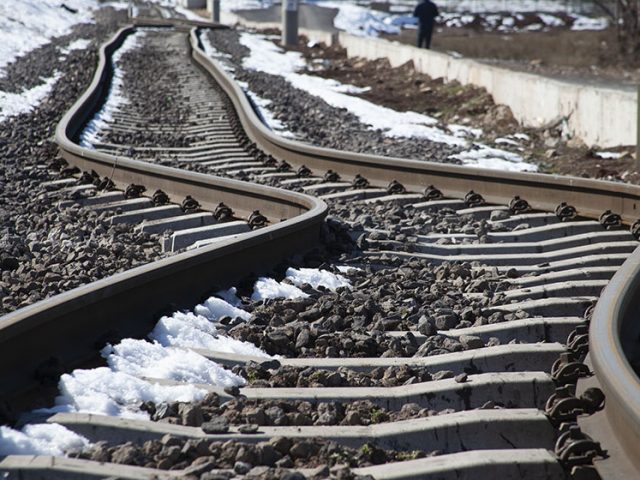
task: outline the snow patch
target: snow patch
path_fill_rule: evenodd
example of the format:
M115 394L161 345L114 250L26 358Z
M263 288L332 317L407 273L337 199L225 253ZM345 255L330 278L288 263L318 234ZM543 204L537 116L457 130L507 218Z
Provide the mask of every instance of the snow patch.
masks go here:
M30 112L42 101L49 95L54 85L61 75L58 71L53 76L47 79L42 83L28 90L25 90L21 93L14 93L0 92L0 122L10 117Z
M73 432L61 425L57 424L31 424L26 426L20 431L4 426L0 426L0 457L8 455L39 455L62 456L66 451L82 449L90 445L89 441L84 437Z
M219 352L262 357L269 358L269 355L251 343L241 341L219 334L215 326L207 318L190 313L177 312L173 316L160 318L153 331L149 334L149 338L166 347L172 346L176 347L204 349Z
M618 159L623 157L625 153L623 152L612 152L603 151L599 152L595 152L594 154L597 158L606 159Z
M149 414L138 409L142 402L151 401L155 403L194 402L201 400L208 394L206 390L190 385L162 385L152 383L122 372L114 372L106 366L89 370L76 370L69 374L62 375L59 384L61 394L56 400L57 407L48 410L52 412L79 412L128 418L149 419Z
M488 147L480 144L475 144L473 149L449 156L451 158L458 159L465 165L482 168L497 169L506 171L537 172L537 166L524 161L520 155L502 150Z
M75 50L81 50L86 49L91 42L91 40L87 39L78 39L68 45L60 50L61 54L66 55Z
M192 351L173 348L167 348L157 343L151 343L144 340L124 339L118 345L104 347L101 353L113 371L129 374L137 377L162 379L199 384L205 384L226 387L245 384L243 379L204 357Z
M77 11L74 13L63 7L60 0L31 0L11 1L5 0L0 3L0 74L4 67L19 57L49 42L52 38L68 34L76 24L93 22L93 12L98 6L98 2L94 0L64 0L64 5Z
M255 301L280 298L289 299L306 298L308 295L295 286L277 281L270 278L260 277L254 285L254 290L250 300Z
M311 268L299 268L301 269L288 268L286 272L286 276L295 286L300 286L306 283L315 288L322 286L330 290L334 291L338 288L345 287L350 287L351 284L349 280L342 276L334 274L326 270L323 270Z

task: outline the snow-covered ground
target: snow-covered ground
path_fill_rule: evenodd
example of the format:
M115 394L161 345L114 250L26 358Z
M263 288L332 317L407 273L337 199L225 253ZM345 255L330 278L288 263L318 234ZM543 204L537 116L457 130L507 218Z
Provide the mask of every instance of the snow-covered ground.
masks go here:
M599 16L600 12L595 12L593 16L584 14L583 8L573 2L546 0L459 0L436 0L441 13L439 23L448 27L462 27L479 22L485 29L509 32L518 32L518 21L523 19L523 13L539 13L539 19L522 29L528 31L542 30L566 24L559 16L563 15L572 20L571 29L576 30L598 30L606 28L610 24L607 18ZM403 28L415 28L417 21L412 15L413 8L417 5L417 0L387 0L391 4L388 13L370 9L371 0L307 0L307 3L340 10L333 22L335 27L355 35L377 36L381 33L396 34ZM228 0L220 2L223 11L266 8L276 3L272 0Z
M308 65L299 52L285 52L265 36L248 33L242 33L239 41L251 51L250 55L246 57L243 64L245 68L281 76L294 87L305 91L324 100L333 107L347 109L372 129L380 129L385 136L392 138L423 138L436 142L466 148L464 152L454 157L466 165L512 171L536 171L538 167L524 161L520 155L496 148L492 148L473 141L483 133L479 130L459 125L438 126L436 118L414 112L400 112L377 105L353 95L363 90L351 85L342 84L334 80L301 73L298 73ZM262 100L258 105L268 126L282 135L282 124L268 124L273 115L269 110L268 101ZM224 58L219 56L216 49L210 44L207 37L203 35L201 39L206 53L224 63ZM523 139L515 138L510 141L517 143ZM255 97L255 93L249 92L250 97Z
M138 407L148 400L155 403L198 402L208 391L193 384L167 385L156 383L152 379L158 379L224 387L245 384L245 380L189 348L199 348L219 352L270 358L266 353L251 343L239 341L224 335L213 324L225 317L231 317L239 321L248 321L252 316L243 309L235 287L217 293L195 308L193 312L176 312L168 317L162 317L148 337L151 341L136 339L125 339L114 345L107 345L101 352L108 366L85 370L77 370L61 376L59 383L59 394L54 407L35 411L40 414L63 412L78 412L149 420L149 414ZM20 431L0 425L0 455L63 455L65 451L86 447L90 444L86 439L57 424L29 424ZM255 283L252 299L259 300L279 298L305 298L306 294L293 285L308 284L333 290L351 285L344 276L324 270L303 268L299 269L288 268L285 280L279 282L271 278L261 278ZM345 273L349 267L338 267Z
M52 38L69 34L75 25L92 22L94 11L99 8L109 6L119 8L126 8L126 4L115 2L100 3L96 0L66 0L62 3L58 0L26 0L12 1L0 1L0 75L4 74L6 66L22 56L37 48L50 42ZM30 89L17 93L0 91L0 122L10 117L29 112L46 98L61 75L56 71L50 78L42 78L40 84ZM86 39L78 39L60 50L61 57L67 55L74 50L86 48L90 41Z

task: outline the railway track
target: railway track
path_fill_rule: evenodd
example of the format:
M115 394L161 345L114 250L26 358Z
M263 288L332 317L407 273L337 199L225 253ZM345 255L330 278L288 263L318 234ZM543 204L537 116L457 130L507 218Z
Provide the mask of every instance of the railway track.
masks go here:
M630 362L636 362L637 240L627 227L635 221L640 190L630 185L529 174L513 174L331 151L276 137L260 122L249 100L228 74L201 49L198 30L127 27L104 46L94 83L60 123L56 137L66 161L87 173L48 187L72 190L83 207L113 211L113 222L132 222L166 232L162 247L177 253L161 261L86 286L7 315L0 320L2 394L16 413L47 400L63 371L100 364L98 349L128 337L145 338L161 315L189 309L219 289L239 286L274 267L284 276L282 262L316 244L322 228L330 248L298 261L297 267L341 268L351 287L331 289L301 285L305 299L249 302L250 289L240 293L253 318L247 322L211 317L218 332L239 341L249 341L277 359L177 344L243 377L249 385L238 390L211 382L196 382L206 399L192 409L172 403L145 405L150 419L112 417L72 411L26 416L20 422L60 424L94 442L106 441L116 446L69 458L9 456L0 461L0 469L20 478L118 477L133 478L237 474L276 475L260 470L259 464L321 476L341 473L310 468L310 460L342 446L356 460L350 474L389 478L596 478L593 463L604 478L632 478L638 431L638 383ZM121 72L129 103L108 106L117 51L137 36L147 50L144 68L158 79L156 94L167 96L178 115L170 118L144 104L146 84ZM189 387L184 379L150 377L138 371L135 376L166 387ZM143 444L156 455L146 462L121 458L125 450L137 459ZM323 227L328 203L333 216L334 231ZM106 122L90 124L96 113L107 109ZM118 352L104 353L112 365Z

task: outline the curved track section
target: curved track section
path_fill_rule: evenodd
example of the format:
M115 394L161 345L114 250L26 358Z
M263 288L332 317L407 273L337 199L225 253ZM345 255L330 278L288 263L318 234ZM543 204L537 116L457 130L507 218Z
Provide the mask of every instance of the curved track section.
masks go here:
M89 88L62 120L56 132L56 138L63 156L72 164L86 171L93 170L123 188L130 184L142 184L150 191L160 189L178 204L188 195L197 198L204 209L213 210L222 201L238 212L251 212L258 203L263 214L272 219L288 219L237 238L224 240L215 245L188 252L105 279L38 303L5 316L0 323L0 348L4 359L0 368L0 393L11 406L17 402L24 406L24 397L33 387L34 374L46 359L53 359L54 370L66 370L96 357L95 343L107 338L145 335L148 326L167 305L186 306L199 301L213 285L240 279L257 268L269 269L294 251L307 249L316 242L326 211L326 205L321 200L292 192L184 171L110 155L82 148L71 140L86 121L99 107L109 85L110 69L107 59L133 29L125 27L101 49L97 73ZM24 352L39 352L25 357ZM264 256L265 248L269 249L270 255Z
M257 443L284 436L295 439L322 438L357 447L370 440L383 448L441 450L447 455L355 469L355 473L382 478L565 478L568 472L590 475L583 467L595 458L605 478L635 478L616 464L618 455L638 453L638 380L630 366L638 352L637 302L640 280L636 239L619 227L636 219L640 188L613 183L530 174L515 174L348 153L305 145L275 136L261 123L242 90L199 46L197 30L190 36L193 59L217 81L232 102L245 133L265 153L307 171L302 175L261 170L261 175L281 176L329 202L353 202L365 211L392 203L420 212L444 211L442 219L464 216L501 226L489 232L435 233L401 221L391 229L367 224L356 232L366 262L378 268L391 268L406 261L418 270L434 264L464 270L468 279L492 269L503 288L489 299L470 287L463 296L496 321L447 325L450 316L442 315L435 325L409 328L395 320L365 339L389 348L384 354L304 357L298 350L278 360L278 368L368 371L381 368L408 367L450 372L452 376L388 387L260 387L242 389L246 401L269 401L348 404L366 399L378 407L398 411L408 402L423 408L454 410L444 415L371 425L261 426L257 432L234 425L225 431L205 432L204 427L65 413L47 418L95 440L140 442L165 437ZM60 124L57 137L66 159L82 168L111 178L122 187L135 182L167 193L176 204L187 194L196 196L206 210L223 200L240 213L253 211L257 202L266 217L289 219L220 244L194 250L71 292L5 317L1 325L3 390L12 395L32 385L27 376L50 355L66 368L91 358L106 339L143 335L160 309L171 302L182 306L200 301L204 285L221 281L227 286L260 264L265 268L295 250L304 250L316 237L326 209L323 202L304 195L174 169L81 148L70 141L100 105L108 87L109 65L105 60L132 29L124 29L101 52L100 67L93 85ZM118 466L116 471L86 460L60 459L50 471L62 475L80 471L88 477L109 474L128 478L169 477L169 473L146 468ZM613 430L609 461L600 446L569 425L577 419L599 441L600 431L587 425L604 417ZM267 372L260 359L200 350L200 354L230 368L249 366ZM428 355L432 336L460 343L475 343L474 348ZM0 468L48 470L47 459L13 457ZM233 401L237 393L203 384L223 401ZM339 327L314 339L325 346L343 333ZM588 388L596 380L607 395L607 408ZM314 179L329 170L339 174L343 181ZM614 277L591 316L590 307L614 273ZM589 349L595 375L580 360ZM416 298L425 286L413 277ZM496 397L505 408L495 409L490 406ZM369 278L360 278L359 289L371 284ZM23 351L41 351L25 360ZM559 426L562 442L555 442ZM527 207L515 197L527 198Z

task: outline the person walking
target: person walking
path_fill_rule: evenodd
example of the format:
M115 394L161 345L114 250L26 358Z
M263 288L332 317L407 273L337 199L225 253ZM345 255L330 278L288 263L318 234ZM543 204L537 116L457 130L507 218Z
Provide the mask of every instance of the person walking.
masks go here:
M417 42L418 49L424 45L426 49L430 49L431 41L433 30L434 20L439 14L437 6L430 0L424 0L416 6L413 16L418 18L419 24Z

